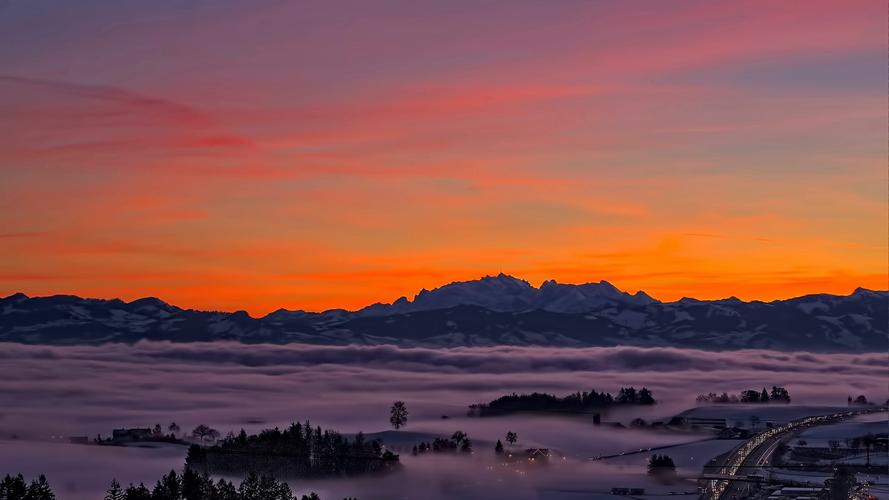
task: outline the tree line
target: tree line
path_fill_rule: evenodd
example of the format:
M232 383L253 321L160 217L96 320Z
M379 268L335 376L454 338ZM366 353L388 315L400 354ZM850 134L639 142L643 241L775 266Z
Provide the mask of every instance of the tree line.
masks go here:
M207 476L186 468L180 475L173 470L165 475L150 489L141 483L137 486L131 484L125 488L114 478L105 494L104 500L321 500L315 492L295 497L287 483L278 481L272 477L249 474L237 487L233 483L224 479L214 480ZM0 500L57 500L55 495L43 474L28 484L22 475L13 476L7 475L0 483ZM343 500L357 500L352 497Z
M384 449L378 440L367 440L361 432L350 440L335 431L322 430L320 426L314 427L307 421L303 423L296 422L283 431L277 428L264 430L254 435L249 435L242 429L238 435L231 434L211 447L190 446L186 460L187 466L201 472L239 474L258 472L279 477L314 477L348 475L389 470L398 465L398 455Z
M450 439L437 437L431 443L427 442L422 442L418 445L413 446L412 453L414 455L429 453L456 453L454 452L468 453L472 453L472 441L466 433L458 430L452 435Z
M594 390L587 392L577 392L561 397L551 394L534 392L530 394L519 394L515 393L498 398L486 404L470 405L470 416L482 416L523 411L547 411L582 412L604 408L614 405L651 405L656 403L652 392L644 387L637 391L634 387L620 388L618 395L614 396L607 392L600 393Z
M696 401L699 403L722 404L729 403L767 403L771 402L784 403L791 403L791 397L789 392L785 387L773 386L770 393L765 387L760 391L753 389L745 390L736 395L730 395L725 392L718 395L713 392L697 396Z

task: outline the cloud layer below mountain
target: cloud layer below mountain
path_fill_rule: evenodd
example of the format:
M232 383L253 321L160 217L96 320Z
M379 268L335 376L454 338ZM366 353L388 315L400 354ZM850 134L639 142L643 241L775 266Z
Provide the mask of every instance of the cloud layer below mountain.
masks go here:
M310 418L351 430L374 430L385 427L387 406L394 399L404 399L413 405L416 418L437 418L441 413L462 414L464 406L507 392L538 390L561 392L592 389L614 391L624 384L653 387L666 412L689 407L697 393L776 385L788 385L796 402L811 404L842 404L849 393L864 393L873 398L885 398L885 377L889 362L884 354L819 354L764 351L711 352L668 348L637 348L633 347L569 349L512 347L429 349L385 346L243 345L235 343L191 343L141 342L133 346L119 345L54 347L5 344L0 355L0 399L3 427L11 432L24 432L40 421L42 428L70 432L107 432L111 426L177 420L185 426L205 421L227 429L252 422L284 424L293 418Z

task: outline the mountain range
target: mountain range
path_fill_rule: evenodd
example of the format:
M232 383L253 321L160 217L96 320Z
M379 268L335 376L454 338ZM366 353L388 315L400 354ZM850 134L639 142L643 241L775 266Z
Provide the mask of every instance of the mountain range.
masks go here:
M182 309L152 297L132 301L92 299L66 295L31 297L19 293L0 299L0 341L52 345L91 344L153 340L184 342L228 340L249 343L375 344L440 347L508 345L569 346L668 346L720 350L755 348L828 352L883 352L889 347L889 292L858 289L849 295L813 294L785 300L744 302L736 298L709 301L686 298L672 302L661 302L642 292L627 294L606 281L576 285L546 281L539 287L511 276L501 274L470 281L456 282L431 290L423 290L411 300L403 297L390 304L377 303L356 311L337 309L320 312L278 310L257 319L242 311L230 313Z

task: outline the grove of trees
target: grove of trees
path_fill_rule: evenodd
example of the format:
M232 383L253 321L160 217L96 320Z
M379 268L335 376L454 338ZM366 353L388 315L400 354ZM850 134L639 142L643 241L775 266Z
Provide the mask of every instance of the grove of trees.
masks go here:
M25 481L24 477L20 474L13 476L7 474L4 479L0 482L0 499L5 500L55 500L55 496L45 476L41 475L29 483Z
M637 391L634 387L620 388L616 397L606 392L600 393L594 390L587 392L577 392L561 397L544 393L519 394L515 393L498 398L486 404L471 405L469 414L475 416L484 416L524 411L539 411L582 412L608 407L614 405L651 405L656 403L651 391L644 387Z
M351 440L334 431L314 427L308 422L302 423L296 422L283 431L277 428L264 430L255 435L249 435L242 429L238 435L232 434L220 440L213 447L190 446L186 460L186 466L205 473L240 474L254 472L282 477L315 477L347 475L388 470L398 464L398 456L383 448L379 440L367 440L361 432Z
M427 442L423 442L413 447L412 452L415 455L429 453L472 453L472 441L465 432L459 430L454 432L450 439L442 438L435 438L431 443ZM502 451L502 443L498 442Z
M791 403L791 396L786 388L777 386L773 386L771 392L767 391L764 387L760 392L754 389L750 389L742 391L737 395L730 395L724 391L721 395L713 392L697 396L696 401L699 403L719 404L732 403L768 403L772 402L783 403Z
M653 454L648 461L648 473L654 475L671 475L675 474L676 468L675 464L672 458L666 455Z

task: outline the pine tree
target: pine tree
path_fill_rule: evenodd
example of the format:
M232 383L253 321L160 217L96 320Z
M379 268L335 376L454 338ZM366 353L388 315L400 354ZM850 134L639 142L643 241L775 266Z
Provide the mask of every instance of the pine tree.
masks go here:
M41 474L37 479L32 481L28 488L27 492L24 497L24 500L55 500L55 496L50 487L45 476Z
M7 474L4 479L0 483L0 499L7 500L20 500L25 497L28 488L23 476L20 474L14 477Z
M151 493L144 485L140 483L138 487L131 484L128 486L124 492L124 500L151 500Z
M124 493L119 482L115 479L111 480L110 486L105 495L104 500L125 500Z
M495 453L500 454L504 453L504 448L502 442L498 439L495 446Z

